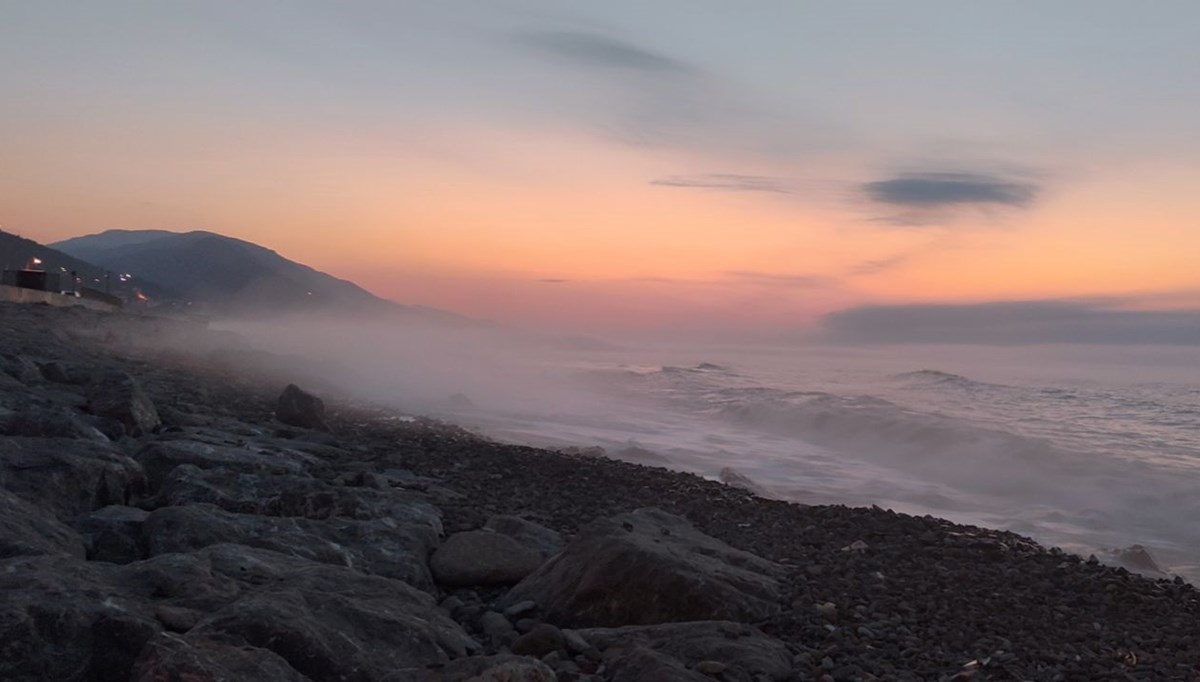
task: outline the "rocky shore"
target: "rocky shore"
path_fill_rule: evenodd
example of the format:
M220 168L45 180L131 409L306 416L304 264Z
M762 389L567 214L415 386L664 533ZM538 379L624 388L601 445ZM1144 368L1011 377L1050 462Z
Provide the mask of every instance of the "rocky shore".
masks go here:
M760 498L744 488L633 463L492 443L455 427L355 402L331 390L316 398L319 380L230 338L183 322L30 305L0 304L0 680L241 681L757 681L772 680L1200 680L1200 597L1183 580L1153 580L1040 545L1020 536L878 509L798 505Z

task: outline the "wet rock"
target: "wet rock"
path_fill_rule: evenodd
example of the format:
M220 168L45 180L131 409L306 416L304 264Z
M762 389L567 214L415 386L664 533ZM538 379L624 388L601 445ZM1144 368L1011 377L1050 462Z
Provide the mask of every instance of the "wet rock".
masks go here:
M467 531L452 535L434 552L430 560L430 567L437 582L451 586L514 584L537 569L543 563L542 555L538 552L524 547L511 537L489 531Z
M69 523L82 514L113 504L127 504L140 498L145 493L145 479L141 467L133 460L112 450L110 445L67 439L15 438L0 439L0 486L49 511L60 520Z
M27 557L5 561L0 577L0 658L0 678L8 682L41 682L45 680L94 680L102 682L123 682L129 679L134 662L147 642L157 635L161 628L149 608L141 601L129 598L106 582L103 565L64 560L60 557Z
M1125 548L1114 550L1114 557L1118 562L1131 570L1155 574L1165 574L1165 572L1150 553L1144 546L1136 544Z
M162 423L154 405L135 378L125 372L110 372L105 374L88 389L88 409L94 414L121 423L127 433L137 436L152 432Z
M188 682L197 681L248 682L308 682L309 678L300 674L281 657L267 649L200 638L188 638L164 634L150 641L133 666L130 682Z
M209 443L193 440L165 440L148 444L132 456L143 466L151 490L158 490L166 476L178 466L188 463L200 469L224 468L237 473L254 473L299 475L318 462L315 458L298 452L268 452L239 447Z
M546 620L570 627L639 624L708 619L757 621L780 612L781 590L777 577L783 572L776 564L731 547L694 529L686 520L657 509L649 508L589 524L564 550L512 589L504 599L508 604L527 599L537 602Z
M84 538L88 559L116 563L127 563L139 560L146 556L142 536L142 525L150 513L140 508L116 505L112 505L81 516L74 524Z
M437 529L430 524L400 523L388 518L366 521L335 518L326 520L285 517L268 517L227 512L213 505L198 504L179 507L165 507L152 512L144 523L143 532L148 552L152 556L169 552L186 552L221 543L234 543L271 550L320 562L353 568L365 572L399 579L425 590L434 590L426 558L437 542Z
M301 389L294 384L289 384L280 395L277 401L275 413L277 419L281 422L293 426L310 429L328 430L325 420L325 409L324 402L318 397Z
M759 680L789 680L792 667L792 656L784 644L747 625L731 622L703 621L645 626L582 630L579 634L604 652L604 661L612 672L614 682L645 680L661 680L700 681L715 675L731 682L755 682Z
M770 497L769 493L760 485L731 467L725 467L720 470L718 476L719 480L729 486L741 489L761 497Z
M85 548L82 538L72 529L29 502L7 491L0 490L0 559L22 556L66 554L81 559L85 556Z
M514 515L498 515L492 517L485 523L484 528L510 537L524 547L536 551L546 560L560 551L564 545L562 535L549 528Z

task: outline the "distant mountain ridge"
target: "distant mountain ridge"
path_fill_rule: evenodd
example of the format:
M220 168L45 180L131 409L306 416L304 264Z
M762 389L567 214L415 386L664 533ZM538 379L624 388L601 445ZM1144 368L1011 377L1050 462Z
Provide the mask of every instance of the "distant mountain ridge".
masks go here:
M52 247L82 260L159 283L174 298L201 305L217 313L238 315L316 310L339 310L347 312L407 312L433 317L454 318L452 314L421 307L405 306L378 297L355 284L287 259L270 249L245 241L206 231L179 233L161 230L110 230L57 242Z

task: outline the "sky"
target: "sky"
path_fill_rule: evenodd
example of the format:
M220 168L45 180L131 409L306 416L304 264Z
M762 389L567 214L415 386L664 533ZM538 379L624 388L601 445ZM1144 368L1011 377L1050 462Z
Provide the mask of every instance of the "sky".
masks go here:
M111 229L209 230L252 241L391 298L504 322L567 329L801 329L820 324L867 334L896 325L895 312L935 310L973 324L1001 306L1006 315L1068 310L1125 327L1160 322L1188 337L1200 303L1200 39L1200 3L1185 1L824 2L687 0L359 2L268 1L0 2L0 228L45 242Z

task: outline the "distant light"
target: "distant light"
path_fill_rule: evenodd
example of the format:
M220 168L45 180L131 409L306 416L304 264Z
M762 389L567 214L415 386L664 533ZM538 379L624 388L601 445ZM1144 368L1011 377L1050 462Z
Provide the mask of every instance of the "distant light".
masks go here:
M36 257L35 256L32 260L33 265L39 265L43 263L43 262L40 258Z
M309 291L308 290L307 295L311 296L312 294L313 296L313 292Z

